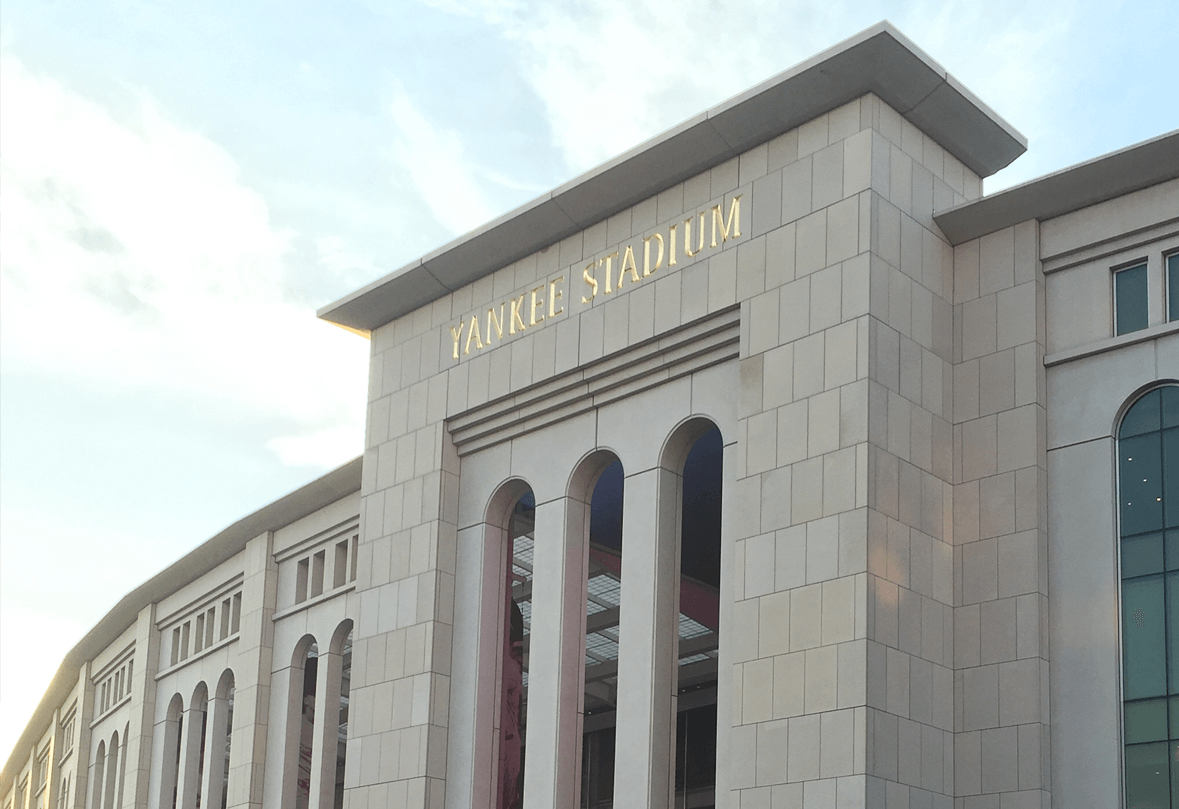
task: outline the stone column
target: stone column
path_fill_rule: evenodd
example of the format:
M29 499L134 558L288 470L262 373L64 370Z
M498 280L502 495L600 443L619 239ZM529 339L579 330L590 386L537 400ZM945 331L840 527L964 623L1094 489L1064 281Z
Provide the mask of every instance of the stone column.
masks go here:
M86 807L90 772L87 763L91 742L91 720L93 715L94 687L91 677L91 661L85 661L78 669L78 678L75 692L77 696L77 707L74 717L74 772L69 789L67 806Z
M154 720L157 696L155 675L158 670L161 634L156 630L156 605L152 603L141 609L137 618L134 661L131 679L127 686L132 693L131 712L126 739L121 739L122 762L119 769L124 770L124 782L120 787L122 794L119 806L146 806L152 791L151 769Z
M456 658L452 665L452 699L448 737L446 806L457 809L475 806L494 806L499 752L501 693L497 686L502 668L506 571L508 562L506 548L507 532L500 526L482 522L457 531L457 543L454 646L469 652Z
M234 706L233 719L235 734L231 752L228 805L232 809L259 808L262 804L263 788L267 767L267 732L270 722L271 688L282 681L280 677L272 674L274 626L272 617L276 608L278 567L273 558L272 533L266 532L250 540L247 546L247 567L242 589L241 626L238 643L238 661L234 668ZM282 762L276 762L280 770Z
M525 769L525 809L571 809L577 805L582 727L585 609L588 556L588 504L566 496L536 506L535 517L534 583L531 633L527 739L527 765Z
M657 467L626 477L624 489L623 546L625 550L625 585L622 589L619 631L619 658L614 803L620 809L670 806L672 795L673 746L675 729L676 673L678 632L676 627L679 478L673 471Z
M201 789L202 807L219 807L221 794L225 785L224 762L224 749L228 727L228 699L215 695L209 697L206 709L206 738Z
M316 699L312 751L309 807L322 809L331 809L333 804L342 665L342 657L339 653L325 649L319 655L317 667Z
M1049 805L1051 788L1048 619L1049 603L1047 509L1047 480L1044 280L1039 260L1039 225L1030 220L955 247L955 331L961 335L955 348L954 397L955 486L954 491L954 566L956 581L954 665L956 718L954 758L956 795L971 801Z
M737 442L731 436L722 434L725 443L723 449L721 535L721 576L719 602L717 712L716 777L715 794L717 807L724 807L730 793L730 769L726 764L726 752L732 748L734 720L734 700L725 696L734 693L733 639L734 635L733 618L735 598L734 587L736 555L735 551L740 509L746 506L739 498L736 484L739 452ZM678 497L674 506L678 511ZM672 731L674 735L675 726L673 718Z
M158 759L159 781L151 794L149 805L155 809L171 809L172 803L170 794L164 794L165 790L170 790L170 785L179 785L178 763L171 753L176 747L181 724L179 720L167 717L157 725L155 737L161 740L157 755L162 757Z
M294 770L297 766L302 728L302 683L304 660L300 657L289 665L274 672L271 678L271 713L280 718L278 727L273 730L284 742L277 748L282 754L275 760L267 760L264 785L265 805L268 809L293 806L295 801L296 785ZM237 702L235 696L235 724Z
M184 710L177 789L177 809L195 809L196 805L199 777L201 733L206 718L204 706L196 706L191 703Z

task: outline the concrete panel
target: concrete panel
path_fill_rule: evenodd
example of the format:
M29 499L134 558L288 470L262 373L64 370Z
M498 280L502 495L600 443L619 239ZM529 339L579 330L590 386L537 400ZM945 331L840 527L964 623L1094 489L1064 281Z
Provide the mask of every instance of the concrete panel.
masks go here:
M1112 440L1104 438L1048 452L1048 474L1054 485L1049 495L1049 576L1052 598L1050 614L1052 763L1053 802L1060 807L1116 807L1120 800L1120 737L1121 713L1119 680L1118 585L1114 499L1114 452Z
M1112 282L1108 267L1103 264L1095 269L1086 265L1048 274L1045 279L1045 288L1047 315L1047 349L1049 353L1065 350L1108 338L1112 335Z
M613 451L622 462L625 474L630 475L653 468L658 464L660 453L672 426L688 416L692 386L690 377L685 377L598 408L597 416L596 446Z
M1140 387L1155 379L1156 361L1154 343L1140 343L1115 351L1083 358L1048 368L1047 379L1049 413L1047 432L1049 449L1112 435L1119 407Z

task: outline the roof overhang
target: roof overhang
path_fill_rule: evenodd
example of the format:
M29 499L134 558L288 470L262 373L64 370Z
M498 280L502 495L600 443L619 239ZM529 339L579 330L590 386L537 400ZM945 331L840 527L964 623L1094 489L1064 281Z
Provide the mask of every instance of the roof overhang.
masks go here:
M1179 177L1179 129L1172 132L1073 166L971 202L964 203L936 214L933 218L951 244L958 244L1028 220L1043 221Z
M318 311L319 318L365 333L386 324L523 257L537 251L856 98L873 92L979 176L987 177L1006 166L1026 150L1027 140L888 22L883 22L689 120Z

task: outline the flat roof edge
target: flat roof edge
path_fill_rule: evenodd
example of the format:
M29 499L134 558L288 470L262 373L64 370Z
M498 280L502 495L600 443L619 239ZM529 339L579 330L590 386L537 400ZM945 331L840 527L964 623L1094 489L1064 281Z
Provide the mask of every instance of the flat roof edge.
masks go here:
M935 213L934 220L951 244L958 244L1031 219L1043 221L1113 199L1179 177L1179 129L1071 166L996 193Z
M66 654L0 772L0 787L14 781L24 763L24 758L14 758L18 752L27 750L43 732L55 709L76 684L79 669L84 661L90 660L134 624L141 610L244 550L249 540L265 532L288 525L360 489L363 455L342 465L236 521L128 593L95 624Z
M887 21L883 21L689 119L407 265L318 310L318 318L367 333L481 277L594 224L683 180L688 169L697 174L856 98L873 92L982 177L995 173L1026 151L1026 139ZM690 166L680 158L691 155Z

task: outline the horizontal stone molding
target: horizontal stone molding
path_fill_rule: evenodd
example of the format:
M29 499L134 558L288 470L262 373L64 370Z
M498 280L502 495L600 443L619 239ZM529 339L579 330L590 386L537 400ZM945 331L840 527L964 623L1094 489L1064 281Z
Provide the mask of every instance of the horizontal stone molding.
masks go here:
M545 381L450 417L447 425L460 457L503 442L656 386L738 357L740 332L740 307L734 306Z

